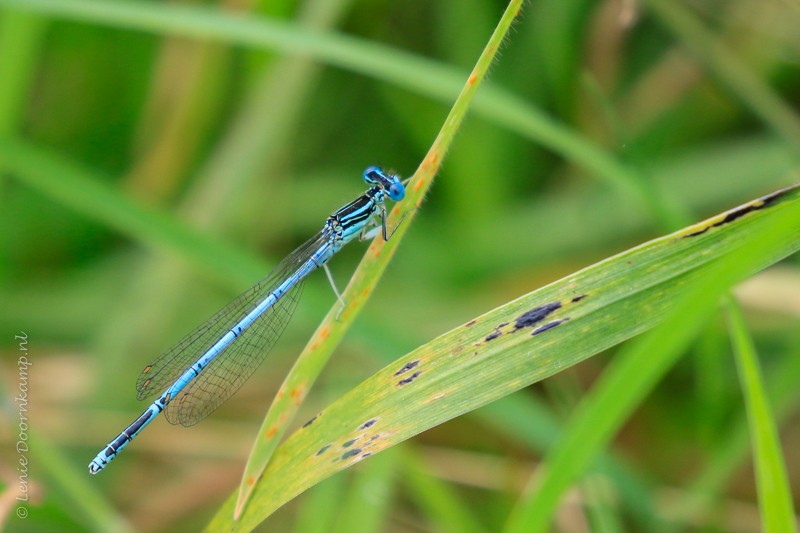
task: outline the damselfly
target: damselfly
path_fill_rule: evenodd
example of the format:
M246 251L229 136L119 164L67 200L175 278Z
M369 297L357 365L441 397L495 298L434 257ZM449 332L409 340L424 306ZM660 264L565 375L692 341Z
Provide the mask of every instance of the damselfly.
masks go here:
M362 195L329 216L320 232L291 253L269 274L144 368L137 381L138 399L143 399L163 390L162 394L132 423L106 446L89 465L90 473L95 474L101 470L147 425L163 410L169 423L191 426L206 417L240 388L264 359L285 329L298 301L304 279L317 268L324 267L337 296L342 301L326 263L342 247L357 236L367 240L380 230L387 241L385 196L397 202L404 198L405 189L398 177L372 165L364 171L363 178L371 187Z

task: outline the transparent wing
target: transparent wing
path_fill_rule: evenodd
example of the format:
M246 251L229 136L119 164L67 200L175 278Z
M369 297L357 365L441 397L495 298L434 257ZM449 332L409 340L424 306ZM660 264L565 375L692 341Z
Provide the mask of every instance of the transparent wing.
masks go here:
M302 280L271 307L202 371L163 412L170 423L191 426L202 420L234 394L255 371L283 332L293 313L302 291Z
M265 358L283 332L293 313L302 290L302 279L277 302L260 316L204 369L164 411L169 423L191 426L203 419L239 389ZM265 277L145 367L137 381L138 399L143 399L162 392L236 324L290 276L327 241L321 232L291 253Z

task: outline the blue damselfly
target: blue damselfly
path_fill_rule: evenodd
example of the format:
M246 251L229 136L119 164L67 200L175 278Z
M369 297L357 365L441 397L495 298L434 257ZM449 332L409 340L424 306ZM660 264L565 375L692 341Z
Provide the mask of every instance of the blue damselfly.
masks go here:
M138 399L142 400L162 391L161 395L132 423L106 446L89 464L90 473L95 474L101 470L147 425L163 410L169 423L192 426L207 416L240 388L264 359L285 329L298 301L304 279L317 268L324 267L340 302L340 297L326 264L334 254L355 237L370 238L380 229L384 240L390 239L387 233L385 197L399 202L405 195L405 189L398 177L372 165L364 171L363 178L371 187L362 195L328 217L321 231L291 253L269 274L144 368L137 381Z

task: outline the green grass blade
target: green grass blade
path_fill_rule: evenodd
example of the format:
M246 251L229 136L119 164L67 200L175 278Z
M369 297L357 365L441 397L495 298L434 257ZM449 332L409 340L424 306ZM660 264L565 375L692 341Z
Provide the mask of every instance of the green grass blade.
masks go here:
M46 28L45 19L28 13L7 12L0 14L0 80L4 80L0 87L0 136L5 137L15 132L25 108L24 102L28 96L33 75L43 41L42 37Z
M450 486L434 477L430 473L430 469L419 455L405 446L403 452L403 468L405 475L404 481L408 488L408 497L417 503L433 526L434 531L450 531L464 533L480 533L484 531L480 522L454 492Z
M368 468L356 473L352 481L352 485L339 505L341 511L334 527L329 526L328 531L335 533L375 533L387 530L386 518L392 506L393 494L397 480L396 471L400 466L401 455L400 450L392 450L396 453L387 454Z
M747 459L750 449L749 426L744 416L739 422L720 437L714 454L709 463L680 497L664 512L677 522L695 522L714 512L719 497L730 479ZM779 421L786 421L800 406L800 399L797 394L797 380L796 376L800 375L800 358L795 357L799 343L795 342L793 346L789 346L783 359L769 373L767 380L770 384L767 393L770 404L774 406L774 411Z
M744 394L750 426L761 518L762 531L766 533L789 533L798 531L792 504L792 496L778 434L769 400L766 395L764 381L753 342L750 336L739 306L734 301L729 301L726 309L728 322L731 333L735 356Z
M109 180L74 163L50 152L21 141L6 139L0 141L0 165L14 174L17 179L54 200L88 217L137 239L155 249L178 254L181 258L191 261L200 270L216 276L222 281L233 284L237 290L261 276L268 268L263 262L231 246L204 236L164 213L138 204L107 184Z
M546 464L532 480L530 489L510 517L506 530L511 533L546 531L560 499L572 482L590 465L633 410L677 359L716 310L719 298L735 283L747 275L784 257L800 248L800 206L798 202L798 188L794 187L760 199L677 233L678 238L710 236L739 226L739 249L725 261L710 263L696 256L699 275L671 278L677 285L662 283L656 290L658 299L671 299L675 305L662 325L630 345L615 360L576 410L565 431L565 435L546 460ZM777 217L750 218L755 212L771 205L775 194L792 196L791 204L776 204L783 213L773 210ZM655 300L627 313L628 320L649 321L660 305ZM635 276L625 275L619 279L635 283ZM616 321L606 327L618 328L621 324ZM712 252L707 248L696 253Z
M595 533L622 533L627 530L622 526L622 520L617 514L617 510L613 504L614 497L605 479L598 477L588 477L581 485L581 490L585 503L587 519L591 531Z
M290 499L326 477L436 425L549 376L662 322L676 303L685 299L684 288L702 283L721 294L733 282L780 259L800 248L800 189L792 188L769 195L670 235L629 250L500 307L424 345L377 373L320 413L278 448L239 521L232 525L229 517L236 501L231 497L212 522L208 529L250 530ZM664 338L662 329L658 337L648 336L632 352L638 356ZM788 216L794 217L777 240L768 233L776 221L782 222ZM759 238L763 247L758 255L743 254L752 250L743 247ZM692 308L713 311L715 300L701 307L692 299ZM689 337L668 330L669 338ZM598 431L593 421L583 433ZM642 363L627 356L628 365ZM565 439L575 443L574 430ZM642 391L628 382L623 387ZM695 317L697 310L681 316ZM663 357L659 369L669 362ZM563 442L558 452L568 449ZM572 466L565 471L575 474Z
M217 41L292 54L306 55L338 67L365 74L401 87L411 88L429 96L449 103L458 94L465 74L454 68L444 68L432 61L382 45L343 35L310 30L299 26L262 17L245 16L212 9L175 4L155 4L138 1L56 0L0 0L0 4L44 14L87 22L112 25L117 27Z
M489 404L472 413L480 422L499 434L526 444L530 449L540 455L554 446L561 437L563 429L558 417L533 396L516 394L507 396ZM609 454L598 459L596 470L600 476L613 482L621 503L631 515L636 524L658 531L656 527L658 520L652 501L647 496L652 489L632 468Z
M347 476L343 474L339 476L333 476L318 485L306 495L306 501L293 526L293 531L297 533L329 533L331 525L335 520L341 506L341 502L344 498L348 490L347 482Z
M483 80L513 20L519 11L522 0L512 0L507 8L451 110L443 126L425 158L409 184L406 198L394 208L387 223L388 228L394 228L392 238L387 242L376 237L342 296L349 305L342 311L336 303L311 338L282 385L265 418L245 469L233 517L238 519L280 440L302 401L356 315L376 285L432 183L433 179L467 112L478 87Z

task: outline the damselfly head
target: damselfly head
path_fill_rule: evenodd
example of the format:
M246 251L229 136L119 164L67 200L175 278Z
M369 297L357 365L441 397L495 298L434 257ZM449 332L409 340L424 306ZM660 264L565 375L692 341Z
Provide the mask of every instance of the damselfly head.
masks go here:
M390 198L394 201L399 201L403 199L405 195L405 188L396 175L391 173L386 172L378 166L371 166L364 170L363 177L367 184L378 185L384 189Z

